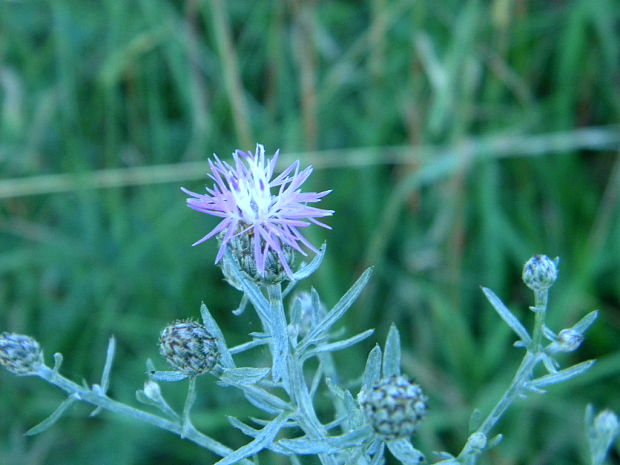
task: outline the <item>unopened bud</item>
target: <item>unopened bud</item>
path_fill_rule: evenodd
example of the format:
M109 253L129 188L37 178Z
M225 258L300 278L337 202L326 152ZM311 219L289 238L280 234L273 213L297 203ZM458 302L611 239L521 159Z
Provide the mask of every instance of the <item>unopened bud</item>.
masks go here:
M160 353L173 368L188 376L196 376L211 371L219 360L220 354L216 339L211 335L203 325L189 320L180 320L166 327L160 337Z
M147 380L144 384L143 392L149 399L157 401L162 398L161 393L160 387L158 383L152 380Z
M411 381L406 376L392 376L381 380L373 386L360 392L358 400L368 420L376 434L387 440L409 437L413 434L427 412L428 407L427 403L428 399L419 385Z
M606 409L601 412L595 417L594 422L594 428L599 434L613 437L618 434L620 428L620 424L618 418L614 412L610 410Z
M274 249L269 248L265 254L264 259L264 271L260 274L257 268L254 245L255 236L248 231L246 231L232 238L228 243L229 248L240 269L246 273L252 280L259 284L277 284L289 278L283 265L281 258ZM285 261L292 267L295 260L294 250L288 244L282 244L281 248ZM241 286L234 277L223 260L222 265L222 270L225 278L234 288L241 289ZM219 234L218 240L223 240L223 234Z
M535 255L526 262L523 269L522 279L527 286L534 291L542 291L547 289L553 285L557 278L557 265L556 261L552 260L545 255Z
M43 357L41 349L37 341L29 336L12 333L4 332L0 334L0 364L4 366L7 370L17 375L22 376L30 375L34 374L43 363Z
M551 344L551 350L554 352L570 352L574 351L579 348L584 339L583 334L571 328L567 328L560 331L558 335L557 340Z
M468 438L467 443L468 448L475 451L480 451L484 450L487 445L487 437L484 433L480 432L475 432Z

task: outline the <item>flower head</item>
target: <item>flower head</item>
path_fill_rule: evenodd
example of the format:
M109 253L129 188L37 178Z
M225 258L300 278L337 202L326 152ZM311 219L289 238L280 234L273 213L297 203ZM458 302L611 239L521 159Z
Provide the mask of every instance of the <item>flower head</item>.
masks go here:
M211 188L207 187L206 194L198 194L182 188L189 197L186 205L195 210L222 218L221 222L211 231L193 245L197 245L219 234L221 243L216 259L216 264L220 261L231 241L242 235L250 240L257 271L260 275L264 274L269 257L274 254L282 265L287 275L292 275L287 250L293 249L305 255L302 245L314 252L319 252L300 232L299 228L306 227L313 223L326 228L330 227L318 221L319 217L332 216L333 211L310 206L307 204L317 202L331 191L302 193L300 188L313 171L311 165L300 172L298 160L274 178L274 172L278 157L278 150L271 159L265 157L264 146L257 144L255 153L234 151L232 164L222 161L215 154L213 160L209 160L211 171L209 177L215 182Z
M387 440L407 437L413 434L429 409L427 403L428 399L418 384L403 376L391 376L380 380L374 385L367 389L363 389L358 396L358 400L368 420L376 434Z
M3 365L6 369L15 374L21 376L30 375L34 374L43 363L43 357L41 349L37 341L29 336L15 333L3 332L0 335L0 365Z
M218 362L220 355L216 339L211 335L203 325L189 320L179 320L167 326L162 332L160 338L160 353L174 369L178 370L188 376L196 376L211 371Z
M525 284L534 291L544 291L551 287L557 278L558 272L557 267L559 259L553 260L545 255L535 255L526 262L523 269L522 278Z

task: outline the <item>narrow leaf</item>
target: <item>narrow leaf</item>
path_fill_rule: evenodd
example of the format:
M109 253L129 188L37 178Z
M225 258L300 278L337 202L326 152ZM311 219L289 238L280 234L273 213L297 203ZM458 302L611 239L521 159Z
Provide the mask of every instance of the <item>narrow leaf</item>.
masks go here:
M368 357L362 379L362 389L369 389L378 382L381 376L381 364L382 352L380 347L377 344L370 352Z
M539 389L543 387L559 383L568 380L585 372L595 363L595 360L589 360L572 366L566 369L558 371L554 373L543 376L533 380L526 384L528 388Z
M220 363L225 368L234 368L235 366L232 356L229 351L222 332L219 326L210 313L205 303L203 302L200 309L202 319L205 327L215 338L220 352Z
M321 247L320 251L314 257L311 262L301 268L296 272L293 275L294 280L297 281L307 278L317 270L323 260L325 253L327 244L324 242Z
M309 344L325 335L330 328L344 315L359 296L367 284L372 273L372 268L367 269L339 301L321 320L307 335L300 344L300 351L305 350Z
M327 344L322 344L306 353L303 358L305 360L319 353L333 352L339 350L345 349L354 345L362 341L372 335L375 329L369 329L350 338L343 340Z
M187 376L181 372L177 371L153 371L149 373L151 378L157 381L161 381L172 382L180 381L187 378Z
M108 346L107 348L106 359L103 371L100 385L104 394L106 393L109 386L109 380L116 347L116 343L113 335L109 340Z
M359 446L362 440L368 436L368 431L364 429L360 429L338 436L334 436L326 438L314 439L304 437L292 439L283 439L276 442L285 448L296 454L305 455L312 455L324 453L332 454L336 454L345 449Z
M247 457L256 454L268 446L273 440L278 433L283 423L285 423L288 418L289 414L282 414L277 417L267 426L263 428L254 440L231 453L214 465L231 465L236 463Z
M381 441L379 444L371 462L370 461L370 465L383 465L385 462L384 456L385 448L385 443Z
M269 373L270 369L266 368L241 367L237 368L225 369L219 380L223 383L233 385L247 385L254 384L261 380Z
M63 401L56 409L51 415L41 422L27 431L24 435L30 436L38 434L46 430L55 424L59 420L62 415L71 405L77 401L77 398L72 395Z
M229 269L233 276L240 284L245 294L252 303L263 323L264 327L270 327L270 308L269 303L256 284L250 280L248 278L238 267L235 261L231 256L229 250L222 259L227 261Z
M480 409L476 408L472 411L472 412L469 419L468 430L469 433L472 433L477 430L480 425L482 422L482 413Z
M584 334L587 330L594 322L598 316L598 309L589 313L582 318L571 328L579 333Z
M489 288L482 287L483 292L491 304L495 309L499 315L518 336L521 340L527 344L530 344L531 339L527 331L516 317L503 303Z
M400 376L401 355L400 336L398 330L394 324L392 324L387 337L386 340L383 357L383 367L382 371L383 377Z
M58 373L63 361L63 357L62 354L57 352L58 353L54 353L53 358L54 356L54 362L53 371L56 373Z
M242 315L245 310L249 301L245 293L242 297L241 301L237 309L233 310L232 313L237 316Z
M235 417L231 416L227 417L232 426L238 429L246 435L253 438L257 437L260 432L260 430L251 427L245 423L244 423Z
M260 431L260 430L253 428L234 417L230 416L229 415L228 419L232 426L238 429L249 437L256 438ZM293 454L287 449L281 446L277 443L272 443L267 447L271 450L279 454L289 456ZM266 422L267 425L270 422Z
M387 446L391 453L401 462L405 465L420 465L425 459L424 455L419 451L413 447L409 441L405 439L395 439L397 440L388 441Z
M289 404L278 397L255 385L238 385L237 387L243 391L245 396L250 403L263 411L274 414L279 414L286 410L293 408Z
M231 348L229 350L230 354L240 353L255 347L268 344L268 339L255 339Z

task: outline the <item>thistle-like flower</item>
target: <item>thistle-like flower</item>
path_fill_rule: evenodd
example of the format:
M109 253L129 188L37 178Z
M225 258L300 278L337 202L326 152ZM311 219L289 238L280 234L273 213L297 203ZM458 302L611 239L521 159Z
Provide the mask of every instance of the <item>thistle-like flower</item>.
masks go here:
M335 212L306 205L318 201L332 191L302 193L300 188L313 171L311 165L300 172L300 164L298 160L273 179L279 151L270 159L265 157L264 146L257 144L255 154L238 150L233 153L233 165L223 161L214 154L214 160L209 160L211 171L209 177L215 182L212 188L206 187L207 194L198 194L182 188L189 197L186 204L194 210L222 218L221 222L211 231L193 245L197 245L219 234L221 244L216 259L216 264L221 260L232 241L241 236L249 239L258 274L263 276L269 260L274 254L288 276L292 275L289 261L291 248L306 256L301 245L314 252L319 252L300 232L299 228L308 226L313 223L326 228L332 229L316 219L331 215Z

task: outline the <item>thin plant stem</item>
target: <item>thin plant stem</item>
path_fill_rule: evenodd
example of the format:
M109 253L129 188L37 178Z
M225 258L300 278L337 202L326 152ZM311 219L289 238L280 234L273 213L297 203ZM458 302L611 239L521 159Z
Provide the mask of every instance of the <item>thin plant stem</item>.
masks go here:
M283 305L281 284L267 285L267 290L271 312L271 333L274 341L272 345L273 355L273 370L284 370L280 375L285 389L296 402L297 406L296 421L309 438L316 439L323 439L327 437L327 432L317 417L308 388L303 375L303 367L299 359L291 355L286 318ZM319 454L322 465L337 465L338 461L336 457L328 454Z
M493 428L514 401L523 393L525 384L532 379L535 367L540 362L542 353L544 349L542 342L548 299L548 289L535 291L535 305L532 309L535 313L535 317L532 340L516 373L507 389L491 411L477 429L475 433L482 433L487 437ZM457 458L467 465L475 464L477 459L478 454L472 454L466 445Z
M46 365L42 365L38 370L36 375L81 400L106 410L141 421L182 436L184 427L178 422L174 422L114 400L102 394L87 389L64 377ZM205 449L209 450L222 457L229 455L233 450L198 431L190 425L186 432L184 438L195 443ZM243 465L252 465L250 460L242 460Z
M182 420L182 438L184 438L192 425L190 417L190 412L196 398L196 376L190 376L189 381L188 390L184 406Z
M271 333L273 352L273 366L272 373L275 382L282 382L284 388L290 395L290 381L286 367L288 357L290 352L286 318L283 306L281 284L267 285L268 298L269 298L271 324L269 329Z

